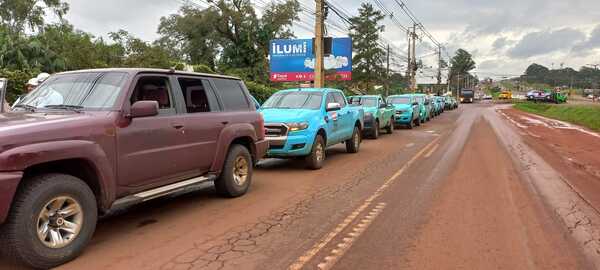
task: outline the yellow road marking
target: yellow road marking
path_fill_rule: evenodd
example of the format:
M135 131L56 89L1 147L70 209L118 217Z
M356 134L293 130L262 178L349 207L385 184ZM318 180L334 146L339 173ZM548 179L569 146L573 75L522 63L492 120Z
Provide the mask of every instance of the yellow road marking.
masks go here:
M301 256L292 264L287 268L290 270L299 270L303 268L305 264L309 261L322 249L334 238L359 216L362 211L363 211L376 199L400 176L419 158L428 150L430 149L432 145L436 144L441 137L437 137L425 147L416 154L406 163L379 188L368 198L366 199L364 203L357 208L330 232L326 235L310 249Z
M436 144L435 146L431 148L431 150L426 153L428 154L425 154L424 158L428 158L436 151L439 146L439 144Z

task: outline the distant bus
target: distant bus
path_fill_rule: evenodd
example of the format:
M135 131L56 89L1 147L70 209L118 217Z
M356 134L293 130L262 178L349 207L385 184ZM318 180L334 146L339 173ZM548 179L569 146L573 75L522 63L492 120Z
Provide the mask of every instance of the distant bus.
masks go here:
M460 92L460 99L461 103L473 103L474 99L474 90L470 89L462 89Z

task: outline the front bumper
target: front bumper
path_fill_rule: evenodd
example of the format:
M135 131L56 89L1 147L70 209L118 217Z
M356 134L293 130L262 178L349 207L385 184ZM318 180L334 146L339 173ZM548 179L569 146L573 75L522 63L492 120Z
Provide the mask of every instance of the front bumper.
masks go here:
M365 115L364 119L363 130L365 132L366 132L370 131L374 129L376 124L375 119L371 114L371 116Z
M0 172L0 224L5 221L7 217L15 194L20 181L21 181L24 172Z
M266 155L267 157L276 158L295 157L300 156L304 156L309 155L314 140L314 136L310 136L309 132L303 131L298 132L290 132L288 135L279 137L266 137L269 142L269 148Z
M412 122L413 120L413 115L409 113L406 113L402 114L397 114L394 116L394 120L395 124L408 124Z

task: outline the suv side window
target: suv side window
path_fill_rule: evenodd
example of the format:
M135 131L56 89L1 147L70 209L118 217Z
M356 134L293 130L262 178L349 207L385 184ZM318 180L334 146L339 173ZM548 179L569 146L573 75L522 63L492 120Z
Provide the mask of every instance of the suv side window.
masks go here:
M138 101L157 101L159 106L159 114L162 115L176 114L176 110L174 105L172 91L168 78L160 76L143 76L138 79L137 83L130 99L131 104L132 104Z
M250 111L250 105L247 97L245 93L238 80L228 79L215 78L213 81L217 89L217 93L220 97L225 111Z
M184 100L187 113L196 113L216 111L218 110L218 104L216 100L212 94L210 86L207 80L200 79L196 78L178 78L177 80L181 88Z
M347 101L346 100L342 94L338 92L334 92L333 95L335 102L339 103L342 106L340 107L345 107L347 105Z
M334 97L333 94L334 93L328 93L326 99L326 105L330 103L335 103L337 102Z

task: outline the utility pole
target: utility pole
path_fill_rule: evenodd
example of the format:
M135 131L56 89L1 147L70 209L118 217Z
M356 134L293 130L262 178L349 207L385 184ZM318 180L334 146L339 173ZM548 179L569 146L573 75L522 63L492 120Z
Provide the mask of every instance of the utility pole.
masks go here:
M438 72L437 74L438 94L440 94L440 90L438 89L441 89L442 75L441 71L442 67L441 49L441 45L439 46L438 47Z
M324 30L324 23L325 15L324 17L325 1L323 0L316 0L315 25L315 46L314 50L315 54L315 63L314 86L316 88L320 88L324 87L324 45L324 40L323 36Z
M387 80L386 81L386 97L389 96L390 86L390 46L391 45L387 44L387 59L386 76Z
M412 49L411 51L412 45L412 35L410 30L407 30L408 43L408 47L407 54L408 54L407 61L407 67L406 76L408 80L409 84L409 88L413 87L412 86Z
M411 51L412 56L411 60L412 60L410 73L411 71L411 83L410 87L413 93L416 92L416 71L417 67L416 54L416 40L418 37L416 33L417 24L415 23L412 28L412 32L410 33L411 39L410 39L412 42L410 51Z

